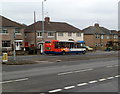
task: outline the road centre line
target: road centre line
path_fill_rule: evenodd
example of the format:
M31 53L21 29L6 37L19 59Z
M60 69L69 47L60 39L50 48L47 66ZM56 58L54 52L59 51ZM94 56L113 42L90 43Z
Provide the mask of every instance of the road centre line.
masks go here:
M114 78L116 77L108 77L107 79L109 80Z
M74 72L67 72L63 73L59 73L58 75L65 75L73 73Z
M108 68L114 67L112 66L105 66Z
M69 87L64 87L64 89L71 89L76 87L74 86L67 86Z
M116 77L116 78L120 77L120 75L118 75L114 77Z
M90 84L98 82L97 80L93 80L95 81L91 81L87 82L90 83Z
M65 72L57 74L58 75L65 75L75 73L84 72L94 70L92 69L85 69L83 70L77 70L72 72L72 71L69 72Z
M61 89L58 89L49 91L47 92L52 93L58 92L63 90Z
M4 84L7 83L18 82L28 80L30 78L26 78L22 79L12 80L6 81L0 82L0 83Z
M105 79L105 78L91 81L84 83L77 84L78 88L79 87L87 85L94 83L95 83L107 80L112 79L116 77L116 78L119 77L120 77L120 75L116 75L118 76L112 76ZM59 92L59 91L71 89L77 87L75 86L67 86L62 89L58 89L49 91L47 92L52 93Z
M87 83L80 83L82 84L77 84L77 86L83 86L89 84Z
M106 79L99 79L99 81L104 81L108 79Z

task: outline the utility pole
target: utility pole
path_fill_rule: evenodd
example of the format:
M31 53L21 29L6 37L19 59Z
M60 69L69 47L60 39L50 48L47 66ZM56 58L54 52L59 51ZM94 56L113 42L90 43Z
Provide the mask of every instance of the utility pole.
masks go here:
M36 35L36 25L35 27L36 20L36 14L34 10L34 33L35 37L34 35L35 41L35 49L34 49L36 53L37 46Z
M42 42L44 42L44 1L42 1Z
M16 50L15 43L15 39L16 35L15 34L15 30L13 33L13 51L14 61L16 61Z
M44 2L47 0L43 0L42 3L42 36L43 48L43 54L44 52L44 40L45 42L44 35Z

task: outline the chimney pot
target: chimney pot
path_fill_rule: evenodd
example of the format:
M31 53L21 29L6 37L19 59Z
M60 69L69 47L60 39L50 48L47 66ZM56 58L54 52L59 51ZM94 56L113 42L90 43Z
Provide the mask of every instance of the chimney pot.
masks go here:
M99 24L97 23L93 26L98 27L99 27Z
M45 17L45 22L50 23L50 17Z

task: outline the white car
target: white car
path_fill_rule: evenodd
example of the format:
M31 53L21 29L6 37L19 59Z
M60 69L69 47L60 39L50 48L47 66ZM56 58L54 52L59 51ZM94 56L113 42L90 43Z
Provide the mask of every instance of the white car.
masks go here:
M93 48L89 46L85 46L86 50L89 51L93 51L94 49Z

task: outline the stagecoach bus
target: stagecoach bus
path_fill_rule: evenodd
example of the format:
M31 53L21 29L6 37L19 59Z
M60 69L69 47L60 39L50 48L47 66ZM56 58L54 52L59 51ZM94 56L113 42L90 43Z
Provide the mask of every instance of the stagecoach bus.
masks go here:
M74 53L78 54L81 53L85 54L86 53L85 42L83 41L76 41L78 42L70 41L64 41L56 40L53 40L49 41L45 41L44 46L44 53L47 54L64 54L62 55L69 53Z

